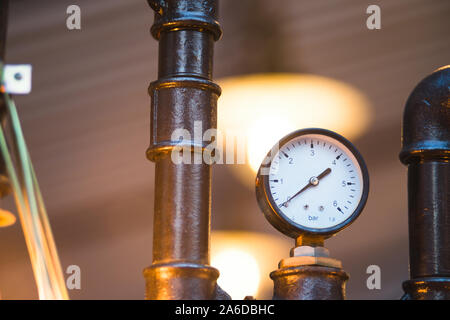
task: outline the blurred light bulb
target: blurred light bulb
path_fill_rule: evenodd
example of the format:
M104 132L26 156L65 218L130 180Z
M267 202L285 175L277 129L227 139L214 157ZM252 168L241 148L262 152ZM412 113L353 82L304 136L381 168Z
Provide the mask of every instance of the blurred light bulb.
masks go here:
M249 165L253 172L257 172L264 157L267 153L278 140L289 132L294 131L296 127L292 119L285 119L277 115L272 116L264 115L259 115L248 129L246 134L247 144L247 160Z
M14 224L16 220L16 217L9 211L2 209L0 209L0 227L6 227Z
M211 235L211 265L217 268L220 272L218 282L222 289L229 293L233 299L242 299L246 296L253 296L259 299L271 299L273 292L273 283L269 277L270 272L276 270L279 261L289 255L292 244L289 239L285 239L270 234L255 232L231 231L213 231Z
M222 88L222 95L219 100L218 117L219 131L225 135L230 131L240 139L245 139L247 147L246 153L247 161L247 168L250 168L251 178L248 174L245 178L253 185L254 176L264 157L277 141L287 134L298 129L313 127L324 128L335 131L350 139L360 136L368 127L370 120L370 110L368 101L360 91L353 87L340 81L316 75L306 74L272 73L274 74L258 74L226 78L217 81Z
M220 270L220 275L218 282L221 288L225 290L234 299L242 299L247 295L255 296L258 291L260 279L260 272L258 264L255 258L249 253L240 249L230 248L215 254L212 258L212 265Z

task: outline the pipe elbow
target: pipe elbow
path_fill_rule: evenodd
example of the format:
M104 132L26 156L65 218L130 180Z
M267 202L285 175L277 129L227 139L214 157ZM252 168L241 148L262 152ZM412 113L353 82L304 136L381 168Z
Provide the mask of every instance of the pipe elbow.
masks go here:
M438 69L421 81L412 92L408 99L404 110L402 132L402 149L399 156L401 161L406 165L418 159L450 159L450 153L450 65Z

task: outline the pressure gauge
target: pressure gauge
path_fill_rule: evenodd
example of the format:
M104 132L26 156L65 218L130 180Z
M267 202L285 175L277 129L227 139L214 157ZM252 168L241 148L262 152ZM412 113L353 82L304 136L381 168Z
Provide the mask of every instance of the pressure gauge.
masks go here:
M269 222L282 233L294 238L304 235L326 238L346 227L356 219L364 208L369 193L369 178L367 169L362 157L355 147L348 140L336 133L325 129L312 128L295 131L283 138L269 153L260 168L256 180L256 192L259 205Z

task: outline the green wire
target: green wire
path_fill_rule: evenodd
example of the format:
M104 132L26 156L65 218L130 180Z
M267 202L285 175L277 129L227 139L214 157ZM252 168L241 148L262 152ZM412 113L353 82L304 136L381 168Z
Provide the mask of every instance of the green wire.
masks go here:
M18 178L13 163L13 162L2 126L0 132L0 149L5 161L5 165L9 176L11 185L13 189L20 218L31 260L40 298L43 299L68 299L68 295L59 259L42 197L23 134L18 115L14 102L6 92L3 95L10 120L14 145L22 180ZM3 81L3 67L0 63L0 69L2 73L1 78Z

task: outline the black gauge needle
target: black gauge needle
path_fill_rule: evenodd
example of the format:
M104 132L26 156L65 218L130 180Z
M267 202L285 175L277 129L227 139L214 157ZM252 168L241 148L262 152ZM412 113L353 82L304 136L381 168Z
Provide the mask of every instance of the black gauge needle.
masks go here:
M317 186L318 185L320 180L331 172L331 168L327 168L320 174L316 177L315 176L311 177L308 184L290 198L282 204L280 205L287 207L289 202L294 198L309 188L313 186Z

